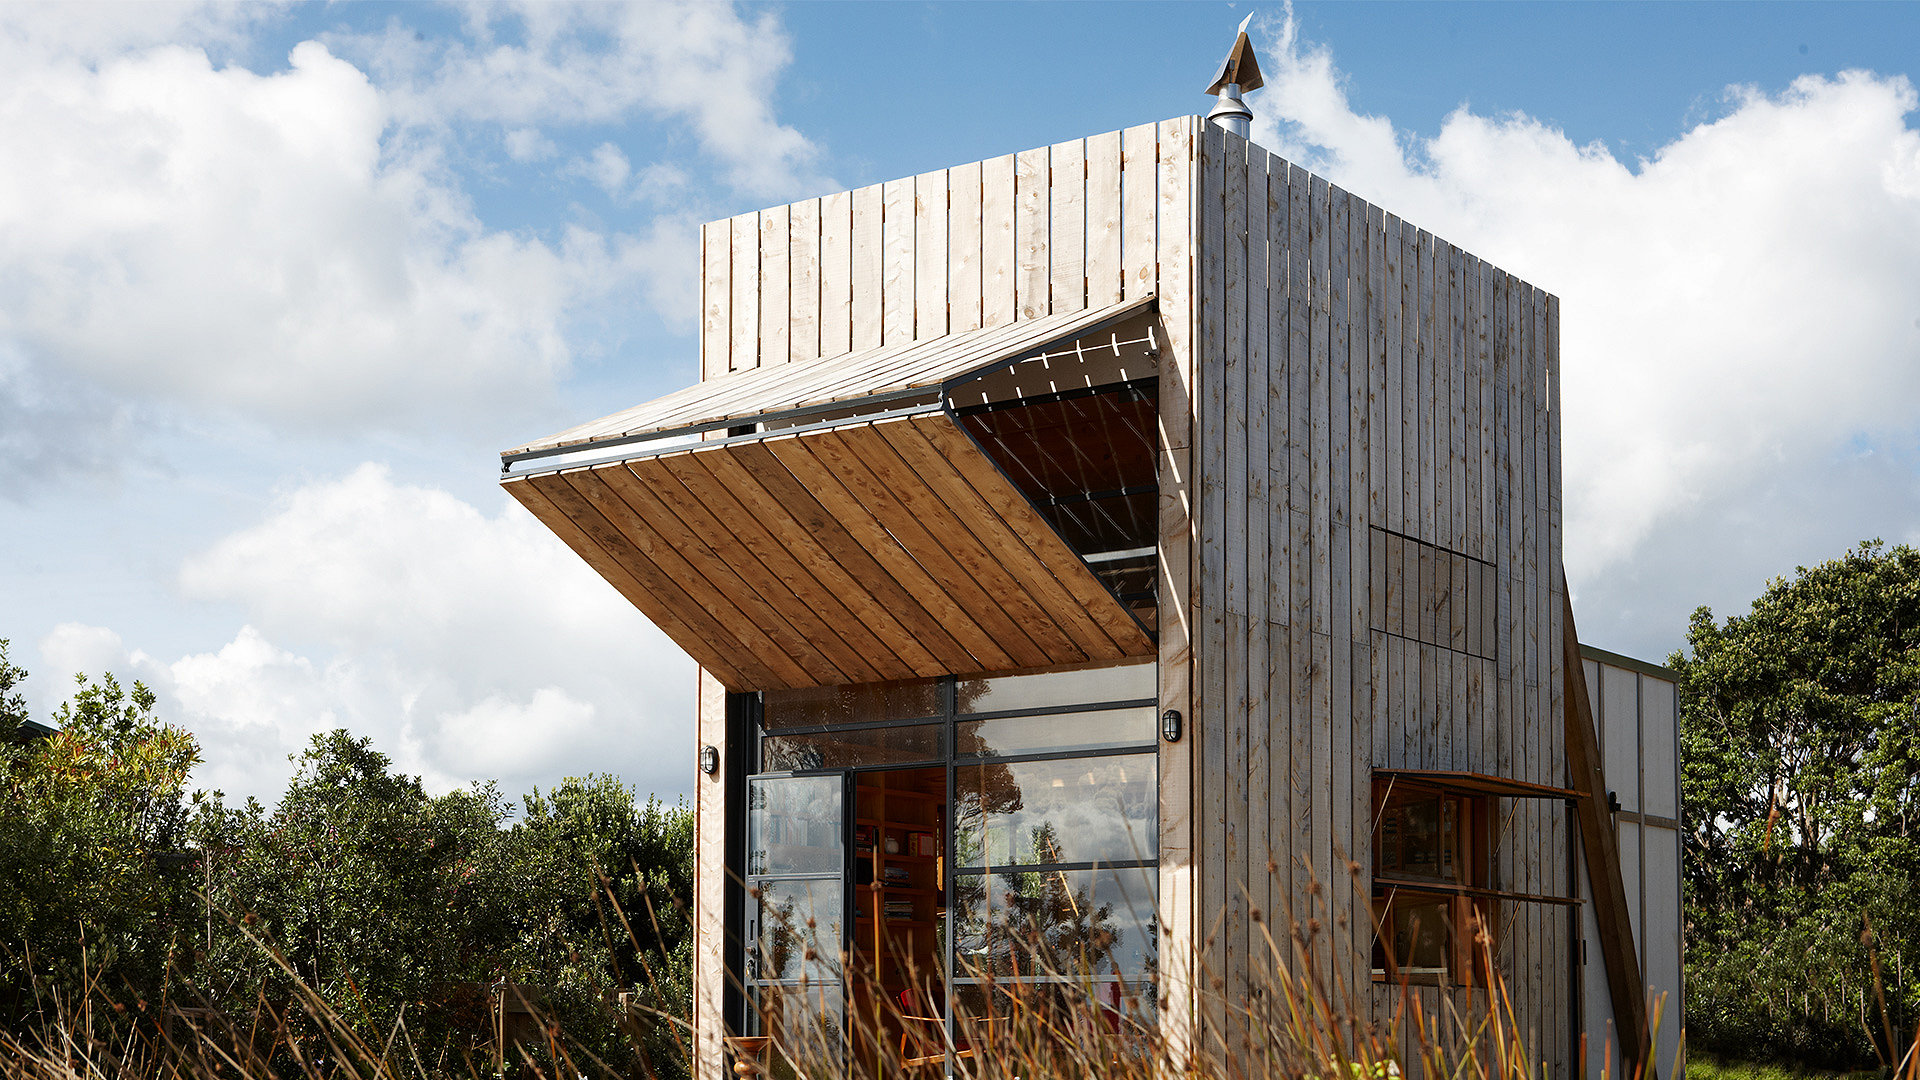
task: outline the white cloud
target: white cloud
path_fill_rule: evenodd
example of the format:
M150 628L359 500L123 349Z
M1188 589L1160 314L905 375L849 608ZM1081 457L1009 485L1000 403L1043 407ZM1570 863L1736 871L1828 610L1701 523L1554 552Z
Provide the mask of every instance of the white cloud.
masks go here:
M517 162L526 163L547 159L558 153L558 147L536 128L522 127L508 130L503 137L503 143L511 159Z
M314 42L293 49L291 70L265 78L235 67L215 69L203 51L171 46L107 60L96 69L71 61L17 71L0 91L0 155L33 165L0 171L0 336L45 364L65 366L125 395L235 408L284 422L388 424L419 415L482 416L544 392L568 364L563 314L612 265L601 237L571 233L559 248L484 230L424 164L384 156L381 137L389 116L380 95L361 73Z
M301 751L313 733L344 726L441 791L476 778L501 780L509 792L591 771L612 771L645 789L674 794L690 786L694 666L665 637L528 514L505 498L492 517L439 490L396 483L383 467L366 465L341 478L294 489L264 521L226 537L182 567L181 584L188 599L236 603L249 620L226 645L169 661L126 647L108 629L65 624L39 643L43 663L53 671L128 672L155 687L164 714L197 732L208 760L195 783L272 798L288 774L285 756ZM300 641L305 655L276 642Z
M282 11L284 3L254 2L205 2L201 0L154 0L105 8L101 5L43 0L18 0L0 7L0 53L18 65L24 58L57 56L96 61L130 49L187 41L224 48L242 48L251 30Z
M434 124L457 118L518 126L598 124L642 112L676 118L690 125L703 148L722 163L733 186L769 198L794 197L839 186L815 170L819 149L799 131L778 121L773 100L778 78L791 59L789 43L774 13L746 19L732 4L668 2L625 5L538 3L476 6L467 10L471 43L454 40L441 53L426 49L402 28L366 42L375 71L396 88L395 103L404 122Z
M1575 583L1637 573L1630 564L1652 545L1671 553L1677 546L1661 530L1690 527L1701 508L1766 503L1787 514L1820 513L1829 495L1799 464L1833 459L1850 445L1903 447L1920 431L1920 168L1920 135L1909 121L1920 99L1906 79L1859 72L1803 77L1778 94L1734 87L1719 118L1693 126L1643 161L1621 161L1602 145L1576 145L1561 132L1522 114L1486 117L1461 106L1432 138L1418 138L1352 108L1329 50L1303 45L1283 22L1268 56L1268 86L1254 99L1256 140L1562 297L1568 560ZM1738 576L1749 597L1763 578L1820 555L1792 545L1798 529L1772 529L1775 541L1702 573ZM1853 517L1867 535L1909 533L1920 524L1920 503L1908 498L1893 505L1861 505ZM1788 476L1812 485L1799 491L1777 487Z
M633 168L626 155L611 142L602 142L587 157L575 160L570 166L570 171L591 181L611 198L621 198Z
M472 11L473 40L422 39L395 21L383 38L330 37L344 48L372 48L386 85L315 40L293 47L287 68L264 75L211 57L241 54L272 8L145 4L122 20L58 5L0 10L0 161L0 412L14 417L9 443L33 439L31 452L110 462L120 450L101 429L130 403L190 422L209 411L326 433L436 429L491 433L551 406L574 358L573 321L616 299L629 311L636 296L682 327L695 317L692 233L684 206L620 232L574 226L536 234L490 230L475 213L464 186L486 166L468 159L462 132L476 123L503 125L495 150L525 165L561 156L542 128L666 118L688 122L735 182L762 192L820 182L803 167L816 154L809 141L775 119L771 100L788 45L772 15L746 19L729 7L698 4L639 10L599 5ZM655 203L693 191L685 165L672 159L636 161L607 141L576 166L623 204ZM66 423L80 404L92 411L93 425ZM64 441L33 434L56 425L75 433ZM503 29L521 30L519 45L495 42Z

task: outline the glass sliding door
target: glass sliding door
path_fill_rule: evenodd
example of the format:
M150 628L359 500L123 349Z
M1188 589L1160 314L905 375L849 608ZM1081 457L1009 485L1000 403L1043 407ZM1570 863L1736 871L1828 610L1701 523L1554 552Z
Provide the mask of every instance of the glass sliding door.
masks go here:
M952 780L954 800L951 881L953 1011L987 1026L1020 1016L1037 1029L1068 1031L1094 1014L1125 1043L1155 1024L1154 982L1157 974L1158 774L1154 668L1146 667L962 681L957 688Z
M845 774L749 779L748 786L746 932L744 936L748 988L760 1034L771 1035L797 1058L813 1063L844 1061L846 1054L846 982L842 964L846 948L847 819ZM792 1067L784 1061L775 1061L776 1075L793 1075Z
M1017 1014L1052 1032L1075 1015L1127 1040L1156 1024L1158 832L1157 668L1151 663L1035 674L936 679L763 693L754 715L745 866L747 981L758 1028L816 1060L844 1061L846 1076L886 1075L892 1061L931 1069L982 1053L981 1035Z

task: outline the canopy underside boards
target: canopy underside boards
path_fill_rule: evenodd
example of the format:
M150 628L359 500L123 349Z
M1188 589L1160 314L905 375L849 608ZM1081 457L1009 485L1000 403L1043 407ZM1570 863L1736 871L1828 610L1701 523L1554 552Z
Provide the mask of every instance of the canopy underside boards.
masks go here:
M1155 298L1150 294L1133 300L859 352L828 360L753 368L716 377L665 396L506 451L509 458L601 442L730 422L751 423L766 417L843 402L871 401L924 390L931 394L948 381L991 368L1125 320L1151 309Z
M504 487L704 667L735 691L792 688L1152 657L1156 646L1142 626L947 413L940 412L704 446L578 469L511 478Z

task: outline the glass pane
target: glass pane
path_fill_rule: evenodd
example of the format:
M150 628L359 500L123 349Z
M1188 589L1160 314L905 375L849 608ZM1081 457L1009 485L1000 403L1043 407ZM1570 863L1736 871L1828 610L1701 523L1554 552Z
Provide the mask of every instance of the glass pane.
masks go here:
M1015 1046L1044 1055L1057 1046L1065 1051L1064 1060L1056 1061L1058 1075L1086 1075L1085 1062L1105 1058L1141 1058L1152 1052L1158 1031L1155 989L1145 978L1094 978L1089 982L1064 983L996 982L993 986L959 981L954 989L957 1040L964 1043ZM1113 1071L1122 1075L1149 1075L1150 1069L1135 1070L1121 1066ZM1036 1068L1030 1075L1056 1075ZM1115 1040L1104 1047L1097 1040Z
M759 1032L775 1039L774 1053L769 1054L772 1078L839 1077L845 1072L846 1034L844 994L838 984L820 985L766 985L755 987Z
M842 942L842 883L838 878L789 880L761 879L751 884L757 894L759 961L754 977L761 980L795 980L804 977L812 982L839 985Z
M795 771L937 761L941 758L940 725L864 729L820 734L772 735L763 738L761 744L761 771Z
M842 780L837 776L753 780L749 784L749 805L747 874L841 874L843 866Z
M928 718L941 715L940 679L921 679L846 686L765 691L763 695L762 725L769 730L878 721Z
M958 685L958 711L962 713L994 712L1156 698L1157 666L1149 663L1131 666L982 679L962 679Z
M962 722L956 726L956 756L983 757L1152 745L1156 738L1155 708L1143 708L1095 711Z
M1093 566L1096 576L1120 598L1130 600L1147 600L1153 598L1157 586L1158 560L1154 554L1138 557L1101 562Z
M1459 798L1417 790L1394 793L1382 810L1377 837L1376 863L1379 873L1391 876L1423 878L1451 882L1460 880L1460 811L1462 802Z
M1157 966L1157 869L1134 869L1065 871L1045 870L1008 874L960 875L954 878L954 934L957 971L965 977L1046 981L1059 978L1111 975L1150 979Z
M981 764L956 767L957 805L953 846L956 865L966 866L1149 860L1157 858L1156 756L1149 753L1086 759Z
M1449 902L1443 898L1416 897L1400 894L1390 904L1386 923L1392 936L1392 945L1395 961L1402 971L1417 973L1437 972L1446 968L1449 936Z

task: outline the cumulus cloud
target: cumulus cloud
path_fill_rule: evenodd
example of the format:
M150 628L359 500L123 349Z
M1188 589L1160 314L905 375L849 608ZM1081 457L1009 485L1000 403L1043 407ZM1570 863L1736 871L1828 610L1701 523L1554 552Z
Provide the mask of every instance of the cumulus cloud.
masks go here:
M485 230L423 166L382 155L387 109L363 74L311 41L293 49L289 71L264 77L236 67L215 68L201 50L167 45L88 67L73 61L16 71L0 91L0 154L33 165L0 171L0 335L24 352L129 396L231 407L284 422L394 421L426 410L446 417L487 411L546 389L569 361L561 324L567 305L612 267L603 238L572 234L558 247Z
M465 186L488 173L463 140L474 125L499 125L484 152L595 182L625 206L687 192L688 174L676 160L633 161L611 141L581 159L566 158L540 126L685 121L738 184L769 191L811 182L812 144L774 117L771 95L788 46L776 21L704 3L639 10L600 5L471 11L467 38L422 39L397 22L378 40L339 35L293 46L284 68L261 74L236 61L276 10L261 5L151 5L103 19L92 9L26 5L0 11L0 159L0 403L16 443L34 436L34 452L111 461L105 423L68 424L79 405L110 421L128 403L188 424L209 413L328 434L436 429L478 433L553 406L576 353L577 321L637 298L674 325L694 319L691 209L679 206L615 232L600 224L499 231L479 218ZM369 52L375 80L341 49ZM73 432L65 441L32 435L51 426ZM733 95L708 92L735 78L746 87Z
M367 43L374 68L393 88L402 119L435 124L454 118L495 122L515 128L606 122L638 111L675 118L687 124L706 152L723 164L731 185L768 198L796 197L838 186L815 170L820 151L803 133L778 121L773 100L779 74L791 62L790 44L774 13L747 19L731 4L668 2L617 5L538 3L477 6L468 10L469 41L449 41L442 49L426 47L401 27Z
M1920 99L1907 79L1856 71L1803 77L1778 93L1731 87L1718 117L1696 124L1644 159L1623 161L1602 144L1577 145L1559 131L1523 114L1486 116L1458 107L1431 138L1418 137L1353 109L1330 50L1301 42L1290 19L1271 28L1267 86L1256 99L1256 140L1561 296L1567 558L1575 583L1639 575L1631 563L1651 549L1685 548L1662 530L1688 529L1706 509L1765 503L1790 517L1824 512L1832 494L1801 463L1836 459L1856 444L1895 453L1912 446L1920 421L1920 134L1910 122ZM1760 580L1816 555L1793 545L1802 529L1774 527L1736 563L1692 559L1694 570L1751 595ZM1920 526L1920 502L1875 503L1885 477L1863 475L1847 523L1865 534L1901 535ZM1803 491L1780 488L1791 477L1809 483Z
M196 782L235 793L275 797L288 772L285 757L302 749L312 734L339 726L373 738L377 747L439 790L487 777L515 790L590 771L613 771L644 789L671 795L689 786L694 666L670 642L529 515L505 497L492 516L440 490L399 483L381 466L365 465L345 476L291 490L265 519L218 542L184 564L180 583L188 598L236 603L249 621L219 649L168 659L126 647L110 629L68 624L40 641L42 661L56 671L129 672L153 686L168 714L199 734L209 760Z

